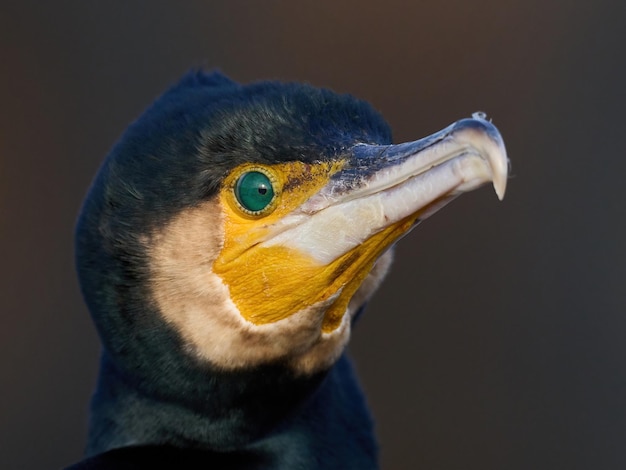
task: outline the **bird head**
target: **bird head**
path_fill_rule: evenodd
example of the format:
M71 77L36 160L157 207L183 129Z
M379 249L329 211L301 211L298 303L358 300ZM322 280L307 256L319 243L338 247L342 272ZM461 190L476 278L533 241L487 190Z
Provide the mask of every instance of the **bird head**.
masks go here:
M243 370L276 363L298 374L312 374L328 369L341 354L349 338L353 319L382 281L391 263L393 244L418 223L464 192L492 181L500 199L504 195L507 173L507 156L498 130L480 114L457 122L435 134L413 142L392 145L390 128L372 106L355 98L306 85L269 82L240 85L219 74L191 73L156 101L125 133L103 164L87 196L77 228L77 263L82 289L108 355L122 369L152 377L155 370L207 367L222 371Z

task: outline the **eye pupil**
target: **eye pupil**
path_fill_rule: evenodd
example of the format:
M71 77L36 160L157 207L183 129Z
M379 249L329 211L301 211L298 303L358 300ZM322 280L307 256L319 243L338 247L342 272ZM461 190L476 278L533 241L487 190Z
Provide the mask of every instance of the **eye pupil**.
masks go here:
M235 195L238 201L245 210L255 213L259 212L266 208L272 201L274 197L274 190L271 182L269 178L265 173L258 171L250 171L240 176L236 184L235 191Z

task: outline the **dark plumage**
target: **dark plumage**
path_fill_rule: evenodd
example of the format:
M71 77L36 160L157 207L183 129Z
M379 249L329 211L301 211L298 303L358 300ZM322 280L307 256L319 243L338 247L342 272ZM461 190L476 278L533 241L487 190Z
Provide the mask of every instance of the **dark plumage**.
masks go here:
M185 447L207 447L214 450L232 450L249 444L272 430L276 436L259 445L277 451L277 440L294 450L293 455L282 453L285 468L299 468L294 464L326 439L359 443L363 446L359 469L374 465L376 453L369 417L347 360L341 361L343 374L321 372L309 377L295 377L278 363L239 372L222 372L185 355L180 339L155 311L144 285L149 274L141 238L185 207L192 206L214 195L220 182L228 170L252 158L260 162L274 163L296 157L308 162L339 153L357 141L389 143L391 134L385 122L367 103L327 91L297 84L259 83L246 88L217 73L193 72L161 97L127 131L106 160L90 190L77 226L77 261L82 290L103 342L101 373L93 405L95 411L111 406L126 408L127 415L142 415L141 427L153 428L163 421L173 421L176 431L164 437L168 443ZM305 412L317 423L315 432L295 433ZM104 432L120 432L118 426L134 426L131 422L111 423ZM347 427L340 423L358 417Z
M339 193L364 187L363 169L389 167L391 158L374 164L360 154L366 149L373 155L392 141L388 125L371 106L350 96L302 85L265 82L242 86L217 73L192 72L162 96L125 133L104 162L85 201L76 230L76 260L82 291L99 333L103 347L98 387L93 399L88 454L93 457L72 468L137 468L128 465L171 458L204 468L377 468L377 451L371 420L348 359L342 354L344 339L323 347L325 339L349 327L331 327L326 337L317 331L303 351L295 341L248 362L212 357L214 341L205 346L192 339L191 312L197 314L195 291L173 290L180 311L165 311L159 289L187 269L178 261L191 253L198 258L197 268L235 290L232 282L211 274L232 233L225 198L232 197L225 182L231 173L251 163L271 170L293 160L313 167L339 161L347 169L328 177L329 184L344 177ZM257 347L274 331L274 320L255 319L234 321L224 335L233 334L232 354ZM347 309L352 320L385 273L388 262L367 269L355 287L360 304ZM211 233L210 243L193 244L184 230L170 228L207 207L213 208L198 234ZM242 305L236 300L223 299L206 286L210 317L221 321ZM323 318L327 303L312 303L288 318ZM313 173L298 178L287 176L280 197L287 198L302 181L313 181ZM173 233L185 242L173 243L174 255L160 255L164 241ZM341 262L336 275L342 275L356 258ZM295 354L309 359L295 367ZM381 256L391 239L374 252ZM403 234L414 222L406 219ZM288 319L275 322L279 330ZM253 242L252 249L267 242Z

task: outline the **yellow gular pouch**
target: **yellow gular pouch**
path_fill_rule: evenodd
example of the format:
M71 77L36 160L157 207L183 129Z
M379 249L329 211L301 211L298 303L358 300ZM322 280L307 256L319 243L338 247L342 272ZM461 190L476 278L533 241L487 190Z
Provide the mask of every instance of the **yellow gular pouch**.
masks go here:
M417 214L387 227L328 264L322 264L307 254L290 247L278 245L263 246L263 242L290 227L281 227L280 222L287 214L291 214L329 182L331 176L345 167L344 161L307 163L297 161L273 165L246 164L234 169L224 181L219 196L224 218L224 244L213 265L213 270L228 287L232 301L246 320L258 325L277 322L316 304L327 302L321 329L327 334L339 327L352 297L371 270L378 257L398 238L414 224ZM241 181L258 180L257 187L268 200L263 208L253 211L241 204ZM332 243L333 234L329 233L329 243ZM311 215L302 213L303 219ZM271 200L268 191L274 192Z

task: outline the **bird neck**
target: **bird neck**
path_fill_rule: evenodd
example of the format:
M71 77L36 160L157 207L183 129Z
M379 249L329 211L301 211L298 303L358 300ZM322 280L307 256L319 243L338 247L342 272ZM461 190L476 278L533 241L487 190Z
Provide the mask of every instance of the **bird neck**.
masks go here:
M202 374L177 383L177 396L162 394L138 383L118 368L105 351L102 356L97 390L92 400L89 439L86 455L94 455L110 449L132 445L168 444L183 447L201 448L220 451L239 449L251 444L299 412L324 381L328 372L319 373L311 376L296 376L286 368L279 365L260 367L253 370L232 372L206 371Z

